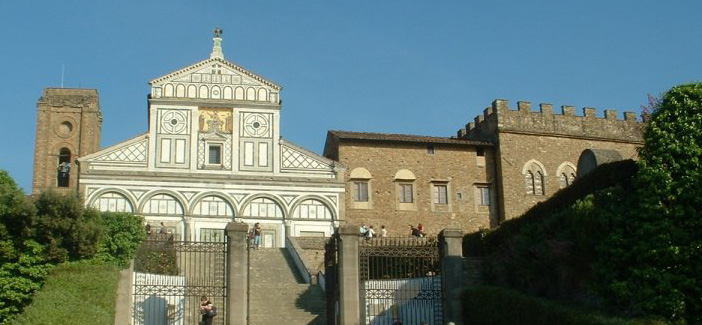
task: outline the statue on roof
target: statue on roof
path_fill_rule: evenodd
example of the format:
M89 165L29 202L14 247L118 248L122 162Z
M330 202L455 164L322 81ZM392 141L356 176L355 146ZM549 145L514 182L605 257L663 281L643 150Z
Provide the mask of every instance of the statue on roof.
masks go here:
M214 33L214 37L219 38L221 37L222 31L220 28L215 28Z

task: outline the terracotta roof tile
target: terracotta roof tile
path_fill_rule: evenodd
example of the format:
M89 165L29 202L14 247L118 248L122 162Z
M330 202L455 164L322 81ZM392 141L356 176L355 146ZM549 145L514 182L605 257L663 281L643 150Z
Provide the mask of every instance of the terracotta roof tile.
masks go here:
M484 141L468 140L445 137L423 136L418 135L396 134L382 133L358 132L330 130L329 133L341 139L365 140L374 141L410 142L459 145L482 146L493 146L492 143Z

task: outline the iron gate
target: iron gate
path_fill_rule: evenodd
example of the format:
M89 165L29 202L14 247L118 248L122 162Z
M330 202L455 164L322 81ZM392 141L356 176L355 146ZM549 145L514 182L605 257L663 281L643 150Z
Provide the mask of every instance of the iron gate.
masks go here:
M202 242L172 241L172 235L166 236L150 236L142 245L137 253L134 268L133 325L184 325L199 324L201 317L199 308L201 296L206 296L217 307L218 315L214 317L214 324L225 324L227 299L226 290L227 269L226 264L227 242Z
M391 325L398 320L405 325L420 325L422 321L431 324L442 324L442 287L440 274L441 265L438 241L436 237L412 238L405 237L401 238L375 238L368 240L359 240L359 264L361 315L361 324L384 325Z

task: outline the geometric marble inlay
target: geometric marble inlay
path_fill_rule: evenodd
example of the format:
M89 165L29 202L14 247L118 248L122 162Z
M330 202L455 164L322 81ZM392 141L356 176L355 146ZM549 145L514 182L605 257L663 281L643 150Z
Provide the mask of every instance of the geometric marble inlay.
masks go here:
M104 161L127 162L146 162L147 142L147 138L132 144L107 153L101 156L93 158L94 161Z
M287 146L283 145L281 154L282 158L282 167L285 168L308 169L321 169L326 170L330 168L328 164L319 161L302 152L293 149Z

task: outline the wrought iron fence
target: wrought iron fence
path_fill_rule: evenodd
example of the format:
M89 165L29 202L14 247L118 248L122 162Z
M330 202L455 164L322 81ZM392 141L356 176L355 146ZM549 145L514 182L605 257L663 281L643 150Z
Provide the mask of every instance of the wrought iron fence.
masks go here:
M206 296L218 308L218 315L214 317L214 324L225 324L227 299L226 289L227 269L226 264L227 242L201 242L173 241L171 236L167 238L150 238L142 244L135 259L134 275L133 324L156 324L181 325L198 324L201 318L199 306L201 296Z
M441 265L438 239L434 237L415 238L411 237L399 237L397 238L376 238L359 241L359 255L360 297L362 312L361 319L363 324L384 325L391 325L399 320L404 324L413 324L420 325L423 321L429 324L442 324L442 304Z

